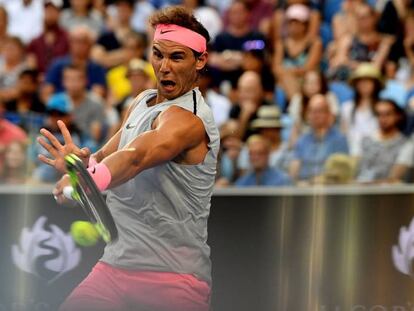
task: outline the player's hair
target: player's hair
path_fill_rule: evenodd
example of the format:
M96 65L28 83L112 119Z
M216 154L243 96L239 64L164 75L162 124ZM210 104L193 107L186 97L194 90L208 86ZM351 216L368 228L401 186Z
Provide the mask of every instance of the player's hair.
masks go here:
M208 44L210 40L210 36L208 32L204 26L198 21L190 11L185 8L181 6L171 6L158 11L151 16L149 20L150 25L154 28L159 24L174 24L191 30L201 35L206 39L206 43ZM196 56L202 55L194 51Z

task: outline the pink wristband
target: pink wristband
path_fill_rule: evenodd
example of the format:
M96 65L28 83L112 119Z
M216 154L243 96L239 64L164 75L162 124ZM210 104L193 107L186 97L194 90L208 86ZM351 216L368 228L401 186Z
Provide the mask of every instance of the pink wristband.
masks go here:
M95 166L97 163L98 165L98 163L94 157L92 156L89 157L88 168Z
M105 164L102 162L90 167L87 169L93 180L96 184L99 190L102 191L106 190L109 185L111 181L111 174L108 168Z

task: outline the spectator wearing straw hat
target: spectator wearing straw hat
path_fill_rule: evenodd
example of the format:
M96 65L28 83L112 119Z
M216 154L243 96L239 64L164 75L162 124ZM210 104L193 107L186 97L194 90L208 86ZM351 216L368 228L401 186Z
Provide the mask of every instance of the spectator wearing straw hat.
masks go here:
M251 170L241 177L235 182L235 186L241 187L256 186L284 186L292 184L290 177L282 171L275 168L269 167L269 158L271 150L271 144L268 139L260 135L252 135L247 141L250 161L252 166Z
M283 141L282 142L281 131L283 127L280 118L280 112L277 106L263 106L258 109L257 118L252 121L251 128L259 134L269 140L270 144L269 166L286 171L288 170L289 156L288 143ZM239 161L238 165L240 169L245 171L251 168L251 165L249 161L249 156L248 147L243 148L239 157Z
M378 123L374 113L374 109L375 105L378 100L380 92L383 86L383 79L380 71L377 67L370 63L361 63L351 75L350 82L355 92L355 97L353 101L349 101L344 103L341 109L341 129L347 136L351 154L355 154L355 149L361 138L370 134L378 129Z

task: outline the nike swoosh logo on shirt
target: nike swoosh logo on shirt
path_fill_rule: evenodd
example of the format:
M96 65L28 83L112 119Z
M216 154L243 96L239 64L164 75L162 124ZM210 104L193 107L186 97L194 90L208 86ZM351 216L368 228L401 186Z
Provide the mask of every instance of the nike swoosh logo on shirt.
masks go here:
M128 123L126 126L126 129L131 129L135 127L135 125L132 125Z

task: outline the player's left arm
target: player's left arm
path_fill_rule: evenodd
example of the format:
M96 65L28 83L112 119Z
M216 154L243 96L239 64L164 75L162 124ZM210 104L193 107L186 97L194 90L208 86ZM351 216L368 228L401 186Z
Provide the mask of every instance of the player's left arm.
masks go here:
M108 188L117 186L132 178L144 170L174 159L186 151L196 147L205 142L206 133L202 121L191 112L176 106L173 106L161 113L155 121L154 129L138 135L135 139L122 149L115 152L102 161L108 168L111 174L111 181Z

